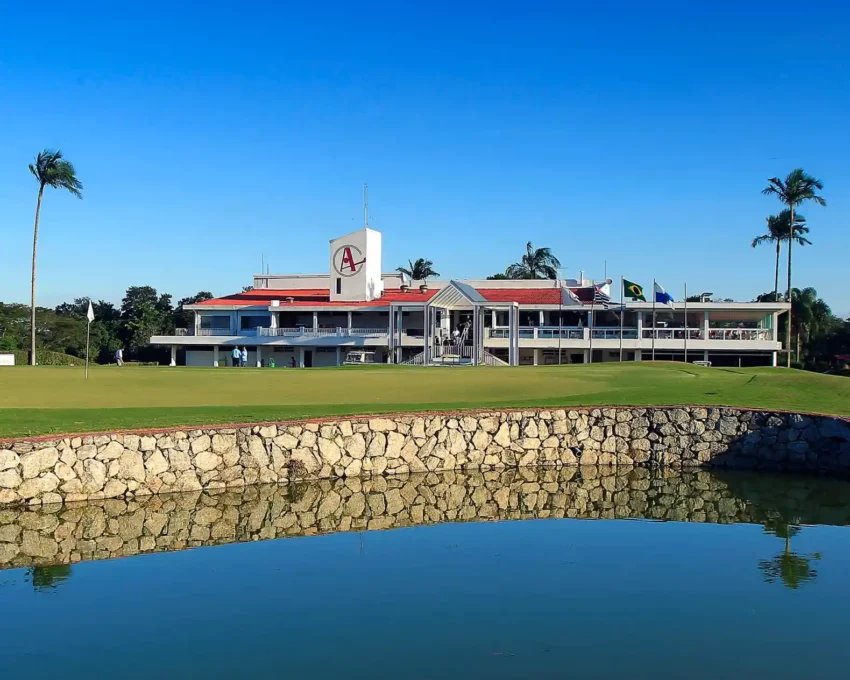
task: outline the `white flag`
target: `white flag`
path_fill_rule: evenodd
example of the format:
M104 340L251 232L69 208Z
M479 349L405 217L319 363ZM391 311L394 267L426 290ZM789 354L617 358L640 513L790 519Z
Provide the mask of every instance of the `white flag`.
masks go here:
M89 323L93 322L94 318L95 318L93 308L90 300L89 299L87 315L86 316Z
M669 307L674 308L674 298L660 285L656 282L654 285L654 299L656 303L671 306Z

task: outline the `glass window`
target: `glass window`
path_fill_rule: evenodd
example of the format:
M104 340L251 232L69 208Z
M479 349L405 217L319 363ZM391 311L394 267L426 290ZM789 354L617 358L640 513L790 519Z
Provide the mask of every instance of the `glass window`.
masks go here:
M270 313L265 315L260 315L244 316L240 317L240 328L243 330L250 330L255 329L258 327L269 328L271 325L271 317Z
M230 329L230 315L202 315L200 318L200 328L205 329Z

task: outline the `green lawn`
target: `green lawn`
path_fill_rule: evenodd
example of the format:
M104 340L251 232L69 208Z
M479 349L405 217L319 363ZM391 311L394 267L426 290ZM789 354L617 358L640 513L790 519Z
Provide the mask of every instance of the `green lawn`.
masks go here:
M132 428L264 421L330 415L484 407L699 404L759 407L850 415L850 379L774 368L744 369L701 368L683 364L646 362L531 368L432 368L393 366L316 369L268 369L133 367L93 367L87 382L81 367L17 367L0 369L0 437Z

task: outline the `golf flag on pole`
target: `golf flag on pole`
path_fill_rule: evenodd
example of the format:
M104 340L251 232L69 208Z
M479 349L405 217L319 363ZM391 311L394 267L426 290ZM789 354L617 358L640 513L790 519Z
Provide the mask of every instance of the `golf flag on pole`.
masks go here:
M656 282L654 285L654 301L659 304L670 305L668 306L673 307L674 298L670 294L666 292L664 288Z
M623 287L625 296L633 300L646 302L647 301L644 294L642 286L631 281L623 279Z
M89 299L87 314L86 313L87 323L86 359L85 368L85 379L88 380L89 358L90 336L90 326L94 319L94 314L92 305Z

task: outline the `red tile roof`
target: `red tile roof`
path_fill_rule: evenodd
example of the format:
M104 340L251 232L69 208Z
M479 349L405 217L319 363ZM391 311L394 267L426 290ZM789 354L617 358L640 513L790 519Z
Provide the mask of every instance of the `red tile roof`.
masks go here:
M430 288L425 294L416 289L403 293L398 289L387 289L381 298L370 301L353 301L349 302L335 301L331 302L329 289L284 290L278 289L258 289L195 303L202 306L237 305L249 306L254 305L270 306L272 300L279 300L281 309L288 307L347 306L379 307L387 305L392 302L425 302L439 291ZM286 302L288 297L294 298L293 302Z
M516 302L520 304L559 304L561 297L561 290L557 288L500 288L496 289L477 289L480 294L489 302Z
M439 290L430 288L425 294L416 289L403 293L398 289L386 289L382 297L375 300L366 302L353 302L330 301L329 289L282 290L278 289L258 289L195 303L201 306L231 305L238 306L247 306L254 305L269 306L272 300L280 300L280 308L292 307L351 306L374 307L385 306L392 302L399 303L420 303L430 300ZM561 298L561 290L557 288L482 288L477 290L488 302L516 302L522 305L544 304L549 305L558 305ZM286 302L287 297L294 298L293 302Z

